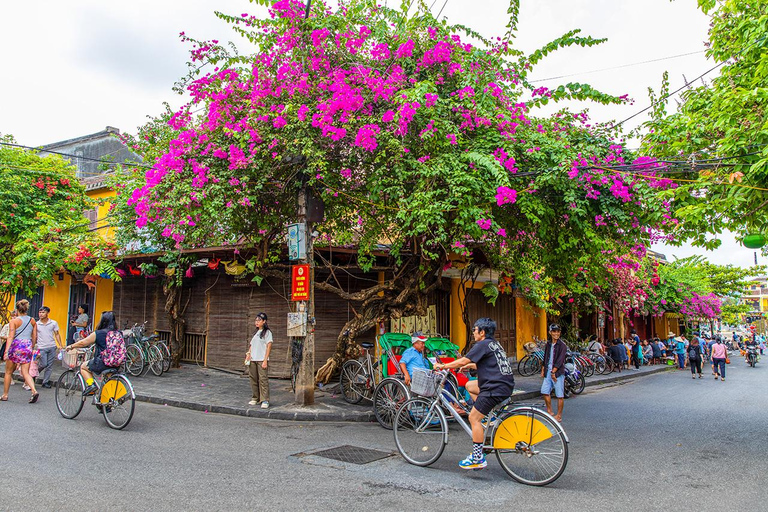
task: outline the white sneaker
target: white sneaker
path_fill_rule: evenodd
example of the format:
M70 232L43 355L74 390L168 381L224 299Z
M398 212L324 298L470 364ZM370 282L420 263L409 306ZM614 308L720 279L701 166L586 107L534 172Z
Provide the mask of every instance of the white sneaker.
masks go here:
M26 390L30 391L32 389L27 385L25 384L22 386L24 390Z
M256 405L258 403L257 400L251 400L247 403L250 405Z
M268 409L269 407L269 402L267 401L265 401L261 403L261 408L264 409Z

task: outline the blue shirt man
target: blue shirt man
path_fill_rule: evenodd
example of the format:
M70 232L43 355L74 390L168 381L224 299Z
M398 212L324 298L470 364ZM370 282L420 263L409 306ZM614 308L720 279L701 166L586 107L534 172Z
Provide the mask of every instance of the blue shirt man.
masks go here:
M404 351L400 360L399 365L401 371L404 375L405 384L410 385L413 373L417 369L429 370L430 369L424 353L425 344L427 337L419 333L415 333L412 337L412 346Z

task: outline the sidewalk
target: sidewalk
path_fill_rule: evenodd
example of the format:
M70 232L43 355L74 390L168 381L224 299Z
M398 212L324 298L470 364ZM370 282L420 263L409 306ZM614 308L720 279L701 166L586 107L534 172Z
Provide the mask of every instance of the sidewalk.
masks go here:
M181 368L175 368L159 377L150 374L139 377L129 376L138 400L156 404L185 408L210 413L218 413L271 419L305 421L335 421L368 422L376 421L370 403L362 402L358 405L347 404L338 393L338 383L332 383L315 390L315 404L311 406L298 406L293 403L294 397L288 380L270 379L270 408L265 410L258 405L248 406L251 395L249 379L235 374L184 363ZM639 370L630 369L608 375L594 375L586 379L587 387L623 381L664 371L673 371L673 366L644 366ZM515 374L515 400L520 401L540 397L541 378L537 376L525 377ZM52 379L54 384L64 369L59 362L54 364ZM54 401L53 390L39 388L42 399ZM11 393L15 394L23 390L13 386ZM15 379L20 382L20 376Z

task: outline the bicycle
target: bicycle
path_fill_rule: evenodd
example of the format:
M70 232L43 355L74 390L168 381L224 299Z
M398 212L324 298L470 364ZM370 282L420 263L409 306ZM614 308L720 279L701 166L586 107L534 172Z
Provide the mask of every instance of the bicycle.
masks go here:
M484 453L495 452L500 465L511 478L523 484L541 486L552 483L564 472L568 458L568 437L560 424L550 414L530 406L518 406L510 409L511 397L492 409L485 419L485 434ZM471 428L453 405L457 405L468 412L462 403L444 387L449 371L441 370L434 372L418 372L426 377L414 376L411 388L414 394L422 395L408 400L398 409L393 426L395 442L400 455L411 464L425 467L437 461L442 454L448 441L448 425L444 410L449 412L471 439L472 433Z
M375 346L371 343L359 343L364 355L363 362L356 359L352 359L345 362L341 369L340 382L341 393L345 401L351 404L357 404L363 399L372 400L374 391L378 381L380 361L375 361L368 350Z
M131 383L119 368L108 368L101 374L100 379L95 379L98 389L93 396L93 404L103 415L109 427L118 430L125 428L131 420L135 410L135 394ZM63 365L69 369L60 375L56 385L55 398L57 409L65 419L74 419L81 413L87 397L82 395L86 385L80 371L80 366L92 353L92 349L78 349L77 351L65 354L63 360Z
M136 324L130 329L131 333L126 340L126 358L124 363L126 372L133 376L139 376L150 371L157 376L161 376L165 368L163 353L157 345L157 335L144 336L145 323L140 326ZM170 354L167 359L168 363L167 365L170 369Z

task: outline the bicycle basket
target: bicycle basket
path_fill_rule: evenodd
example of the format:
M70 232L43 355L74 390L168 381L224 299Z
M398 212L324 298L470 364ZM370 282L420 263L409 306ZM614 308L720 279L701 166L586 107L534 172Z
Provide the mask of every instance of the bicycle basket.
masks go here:
M426 370L415 370L413 373L411 383L411 392L421 396L430 397L435 396L438 382L440 378L440 374Z
M529 342L523 345L525 350L528 354L532 354L536 351L538 347L537 347L536 343L532 342Z
M62 355L62 363L63 367L70 369L77 367L79 363L78 359L79 353L76 351L71 351L69 352L64 352Z

